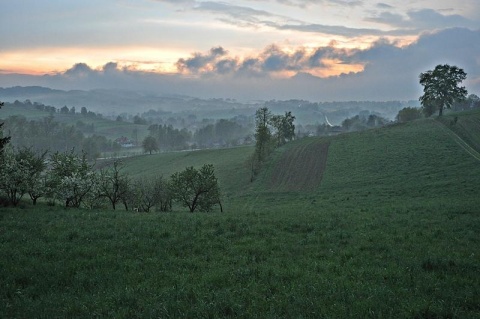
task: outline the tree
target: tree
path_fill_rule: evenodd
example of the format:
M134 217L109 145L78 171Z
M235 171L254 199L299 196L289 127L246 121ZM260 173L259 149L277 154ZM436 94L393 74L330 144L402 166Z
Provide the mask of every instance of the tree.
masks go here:
M130 184L129 180L128 175L122 174L121 170L123 169L122 163L116 160L115 159L112 166L109 167L100 171L100 180L99 182L100 196L107 198L110 202L114 211L116 208L116 204L120 201L127 196L128 185Z
M423 89L424 94L419 99L424 109L425 114L428 116L433 115L437 109L440 117L442 116L444 108L450 108L455 101L460 101L465 99L467 94L465 87L458 87L459 84L466 79L466 74L463 69L445 64L446 65L437 65L433 71L431 70L420 74L420 84L425 87Z
M60 113L63 114L67 114L71 111L69 109L66 105L60 109Z
M172 209L172 195L170 185L162 176L158 176L154 181L154 189L155 201L155 205L158 210L162 212L166 212Z
M42 182L42 174L46 167L45 161L46 151L42 154L38 155L30 148L24 148L16 151L11 147L7 147L2 155L2 166L0 166L0 189L4 191L9 201L15 206L19 203L23 196L28 193L34 205L36 204L36 200L44 194L45 188Z
M138 115L135 115L133 119L134 124L145 125L147 124L147 121L148 120L144 119Z
M282 146L288 141L292 141L295 136L295 126L293 123L296 117L292 115L291 112L285 112L285 116L279 115L275 115L271 117L271 121L272 125L276 130L275 135L277 142L277 146Z
M23 161L19 160L14 151L13 148L10 147L5 149L1 155L2 163L0 167L0 190L3 190L9 201L11 203L16 207L26 192L27 188L28 168Z
M396 117L396 119L399 123L403 123L417 119L421 118L422 117L422 113L420 109L419 108L411 107L405 107L399 111Z
M28 193L33 205L36 205L37 200L45 195L45 183L46 177L45 173L46 167L45 159L47 154L47 151L38 154L33 151L32 148L23 148L18 151L16 155L17 160L19 164L23 166L26 171L27 175L25 179L26 193Z
M189 208L190 212L193 213L198 208L200 211L209 212L215 204L219 204L221 207L220 196L220 191L217 179L214 173L214 166L210 164L205 164L198 170L193 167L187 167L184 171L175 173L171 176L171 190L173 198L184 206Z
M93 166L88 163L85 152L80 157L74 153L74 149L69 152L61 153L57 152L52 155L50 159L51 169L50 179L48 184L51 189L54 196L63 200L66 207L79 207L81 204L83 199L95 186L97 179L93 170Z
M134 195L134 199L132 203L139 211L145 212L149 212L152 207L156 205L157 197L155 186L155 178L144 178L133 181L133 185Z
M468 102L469 100L470 108L479 108L480 106L480 97L479 97L475 94L470 94L467 99Z
M142 146L145 152L149 152L150 156L151 155L153 151L157 151L159 150L157 140L152 136L148 136L143 140L142 145Z
M84 207L90 209L94 209L104 207L105 199L102 195L100 188L100 175L94 172L92 172L89 174L90 184L91 185L87 193L83 196L81 201Z
M263 162L268 155L272 149L272 145L271 141L272 139L272 135L269 126L270 121L272 116L270 112L266 106L257 110L255 116L255 122L256 126L255 135L256 141L255 154L259 162Z
M457 101L452 107L453 109L458 111L467 110L472 108L476 108L480 107L480 98L475 94L470 94L466 99L461 101Z
M10 138L11 137L3 137L3 134L1 129L3 125L3 123L0 123L0 151L1 153L5 145L9 142ZM0 110L3 105L4 107L4 102L0 102Z

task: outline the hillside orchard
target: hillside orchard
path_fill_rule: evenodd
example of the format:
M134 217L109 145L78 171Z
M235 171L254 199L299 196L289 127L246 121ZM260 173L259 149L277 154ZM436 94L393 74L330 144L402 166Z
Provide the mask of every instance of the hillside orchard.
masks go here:
M1 163L0 170L0 191L3 204L17 206L24 196L28 195L35 206L38 199L44 198L49 205L60 203L66 207L83 207L89 209L111 207L115 210L120 202L124 205L125 210L131 210L149 212L154 206L159 211L167 211L172 209L172 202L177 201L182 205L187 206L192 213L197 209L207 212L212 210L214 205L221 205L219 188L213 165L206 164L198 170L192 167L187 168L182 172L173 174L170 181L161 176L152 176L148 178L133 179L122 170L122 163L116 160L98 171L88 160L85 153L78 155L73 150L68 152L54 152L47 160L47 153L38 154L30 148L16 149L8 145L0 155Z

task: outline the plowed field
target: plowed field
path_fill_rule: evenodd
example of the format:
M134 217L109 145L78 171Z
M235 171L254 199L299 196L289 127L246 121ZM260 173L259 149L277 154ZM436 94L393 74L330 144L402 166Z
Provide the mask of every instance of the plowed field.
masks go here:
M279 191L304 191L315 190L319 185L322 179L323 174L326 167L329 143L324 141L315 140L310 143L303 143L284 152L273 168L269 183L269 188Z

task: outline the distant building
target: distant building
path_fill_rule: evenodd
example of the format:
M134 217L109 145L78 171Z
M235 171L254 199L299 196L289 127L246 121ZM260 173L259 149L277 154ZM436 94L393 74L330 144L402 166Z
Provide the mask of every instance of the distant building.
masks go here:
M122 136L122 137L116 139L115 142L119 144L121 147L126 148L134 147L135 146L135 142L133 140L129 139L126 137Z

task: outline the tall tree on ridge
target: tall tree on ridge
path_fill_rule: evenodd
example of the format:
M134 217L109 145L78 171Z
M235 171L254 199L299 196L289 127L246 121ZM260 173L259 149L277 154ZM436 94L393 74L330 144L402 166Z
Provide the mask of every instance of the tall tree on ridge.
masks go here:
M467 95L467 90L463 87L457 86L466 79L466 74L463 69L446 64L444 65L437 65L433 71L431 70L420 74L420 84L425 87L423 88L424 94L419 99L424 109L425 114L428 116L432 115L438 108L439 116L442 116L444 108L451 108L451 107L455 101L461 101L465 99Z

